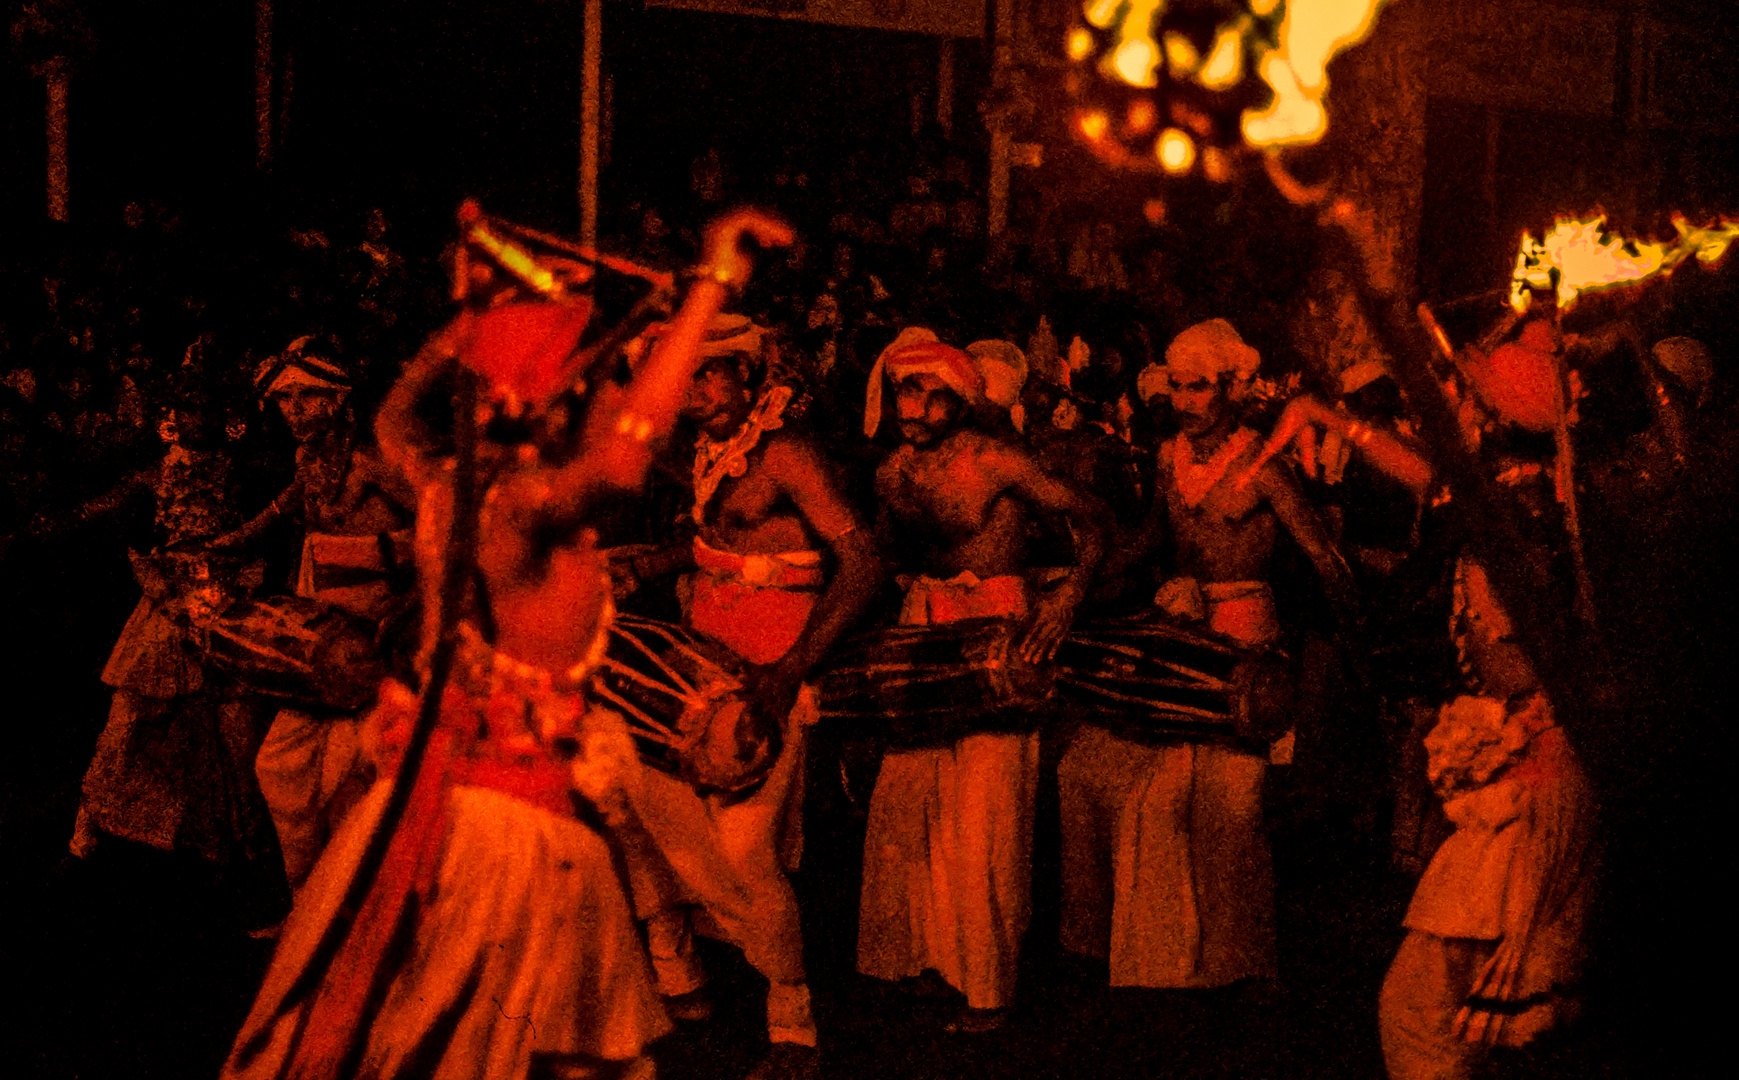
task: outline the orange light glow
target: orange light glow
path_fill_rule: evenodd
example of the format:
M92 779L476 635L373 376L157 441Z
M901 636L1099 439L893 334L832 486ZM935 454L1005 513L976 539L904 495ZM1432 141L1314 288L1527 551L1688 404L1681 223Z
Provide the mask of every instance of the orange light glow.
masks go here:
M1163 168L1169 173L1176 175L1186 173L1192 168L1196 158L1195 144L1188 134L1177 128L1169 128L1161 134L1156 146L1156 153Z
M1232 171L1231 158L1227 153L1215 147L1204 147L1201 156L1202 173L1207 179L1215 183L1222 183L1229 179Z
M1083 28L1077 27L1069 33L1066 42L1066 53L1071 60L1078 62L1085 60L1094 50L1094 41L1091 33Z
M1200 56L1193 44L1185 35L1173 32L1165 35L1164 46L1168 64L1177 76L1186 77L1194 73L1200 65Z
M1560 310L1568 310L1581 293L1626 285L1669 273L1691 256L1708 265L1717 262L1739 236L1739 221L1727 219L1708 227L1691 226L1682 215L1672 216L1677 237L1669 242L1633 240L1607 232L1605 215L1583 220L1560 218L1541 241L1523 233L1511 282L1511 305L1521 314L1530 307L1532 291L1554 289Z
M1156 68L1162 58L1175 79L1192 79L1208 90L1223 91L1237 86L1247 78L1246 52L1253 60L1256 75L1268 85L1273 98L1264 108L1246 110L1241 119L1242 136L1250 145L1261 147L1308 144L1318 141L1327 130L1327 114L1323 102L1328 89L1327 64L1338 52L1366 38L1386 0L1249 0L1248 12L1218 27L1206 59L1189 39L1178 33L1165 33L1163 43L1155 38L1155 22L1166 7L1166 0L1084 0L1085 21L1099 30L1115 30L1119 44L1101 64L1102 70L1134 87L1157 86ZM1080 46L1074 33L1067 43L1070 57L1078 61L1091 54L1091 40ZM1271 44L1272 15L1281 13L1277 37Z
M1136 38L1123 41L1109 59L1109 64L1121 79L1132 86L1147 88L1158 86L1154 71L1158 60L1158 52L1150 39Z
M1082 135L1090 141L1096 142L1104 138L1109 128L1109 119L1104 112L1092 111L1081 115L1078 120L1078 127Z
M1141 99L1131 103L1127 111L1124 127L1133 135L1142 135L1152 130L1158 121L1157 110L1152 101Z
M1197 76L1204 87L1215 90L1225 89L1235 85L1243 79L1243 36L1249 20L1242 20L1239 24L1226 28L1217 37L1213 48Z
M1388 0L1290 0L1286 5L1277 48L1264 54L1259 62L1259 74L1274 93L1274 101L1265 109L1245 112L1241 126L1246 140L1255 146L1278 146L1316 143L1327 130L1327 113L1322 103L1328 90L1327 65L1338 52L1365 39L1374 25L1380 8Z

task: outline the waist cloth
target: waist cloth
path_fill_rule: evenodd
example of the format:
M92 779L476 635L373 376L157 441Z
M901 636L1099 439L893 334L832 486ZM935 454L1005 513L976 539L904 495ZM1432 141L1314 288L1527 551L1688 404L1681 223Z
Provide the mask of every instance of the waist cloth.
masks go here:
M820 552L810 551L746 555L715 549L696 536L693 549L698 569L687 582L685 614L691 628L717 639L752 664L771 664L786 654L800 636L825 582Z
M1039 734L976 733L941 747L886 752L871 798L865 843L857 957L858 971L880 979L900 979L934 969L975 1008L1002 1008L1012 1003L1020 943L1029 921L1033 805L1037 787ZM1014 574L981 579L969 572L944 580L922 575L910 581L901 613L902 625L926 625L994 615L1020 620L1029 612L1026 580Z
M1209 987L1276 975L1273 872L1261 814L1265 760L1232 747L1203 744L1144 746L1088 724L1077 733L1058 766L1064 873L1062 945L1073 952L1109 958L1112 986ZM1199 583L1184 577L1165 584L1155 603L1175 616L1206 621L1210 629L1250 645L1265 645L1279 637L1273 595L1265 581Z
M417 695L389 679L365 725L365 742L383 777L345 820L311 874L286 927L265 981L224 1069L224 1077L276 1077L288 1058L319 1070L342 1056L344 1023L356 1024L363 1076L521 1079L537 1059L633 1059L668 1028L633 921L616 855L598 829L577 817L571 791L580 791L607 819L620 813L622 787L639 762L621 717L584 706L577 689L601 650L602 638L576 668L556 676L496 653L464 626L433 734L416 777L397 775L418 707ZM347 895L378 831L393 785L414 784L384 859L344 944L322 972L310 973L331 925L345 916Z

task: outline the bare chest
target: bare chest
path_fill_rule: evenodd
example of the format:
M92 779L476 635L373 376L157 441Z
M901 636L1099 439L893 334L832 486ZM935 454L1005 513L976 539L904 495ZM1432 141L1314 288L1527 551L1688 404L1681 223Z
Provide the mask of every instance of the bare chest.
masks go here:
M968 453L940 451L933 453L906 453L892 461L891 482L887 485L889 508L896 516L913 525L935 524L954 534L976 531L986 524L1001 492Z

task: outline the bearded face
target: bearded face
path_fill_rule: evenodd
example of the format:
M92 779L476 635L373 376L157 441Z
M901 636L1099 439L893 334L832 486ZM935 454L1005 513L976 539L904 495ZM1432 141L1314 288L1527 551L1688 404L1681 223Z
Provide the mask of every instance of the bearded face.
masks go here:
M344 393L332 387L303 385L292 385L273 393L272 397L296 441L303 444L330 429L343 403Z
M896 388L896 411L901 433L905 441L917 447L930 446L946 437L956 425L964 407L960 397L938 377L930 374L915 374L901 379Z
M1181 431L1187 436L1196 437L1207 433L1219 423L1227 407L1227 392L1224 380L1195 375L1184 382L1172 381L1170 393L1170 402Z
M713 438L729 438L747 415L750 393L733 356L710 359L692 378L682 410L682 416Z

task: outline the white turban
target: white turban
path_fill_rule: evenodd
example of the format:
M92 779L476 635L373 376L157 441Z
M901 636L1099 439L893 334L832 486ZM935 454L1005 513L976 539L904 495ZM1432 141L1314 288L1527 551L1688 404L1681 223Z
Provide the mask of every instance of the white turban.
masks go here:
M864 430L866 436L873 437L881 419L884 381L897 382L907 376L925 374L937 377L964 401L970 404L984 400L985 380L974 359L962 350L943 344L932 331L919 327L907 327L878 356L870 373L866 394Z
M1010 342L986 338L968 345L966 351L974 360L984 383L983 395L986 400L1008 411L1017 431L1024 430L1024 410L1020 408L1020 396L1028 375L1028 362L1021 350Z
M320 353L326 346L314 335L306 335L293 340L282 353L263 362L255 373L255 389L263 398L298 387L313 387L343 392L352 389L352 379L346 370Z
M1189 382L1197 378L1216 380L1227 374L1232 374L1240 380L1252 379L1260 363L1260 353L1245 343L1231 324L1224 319L1217 318L1196 324L1179 334L1166 349L1167 372L1173 383Z

